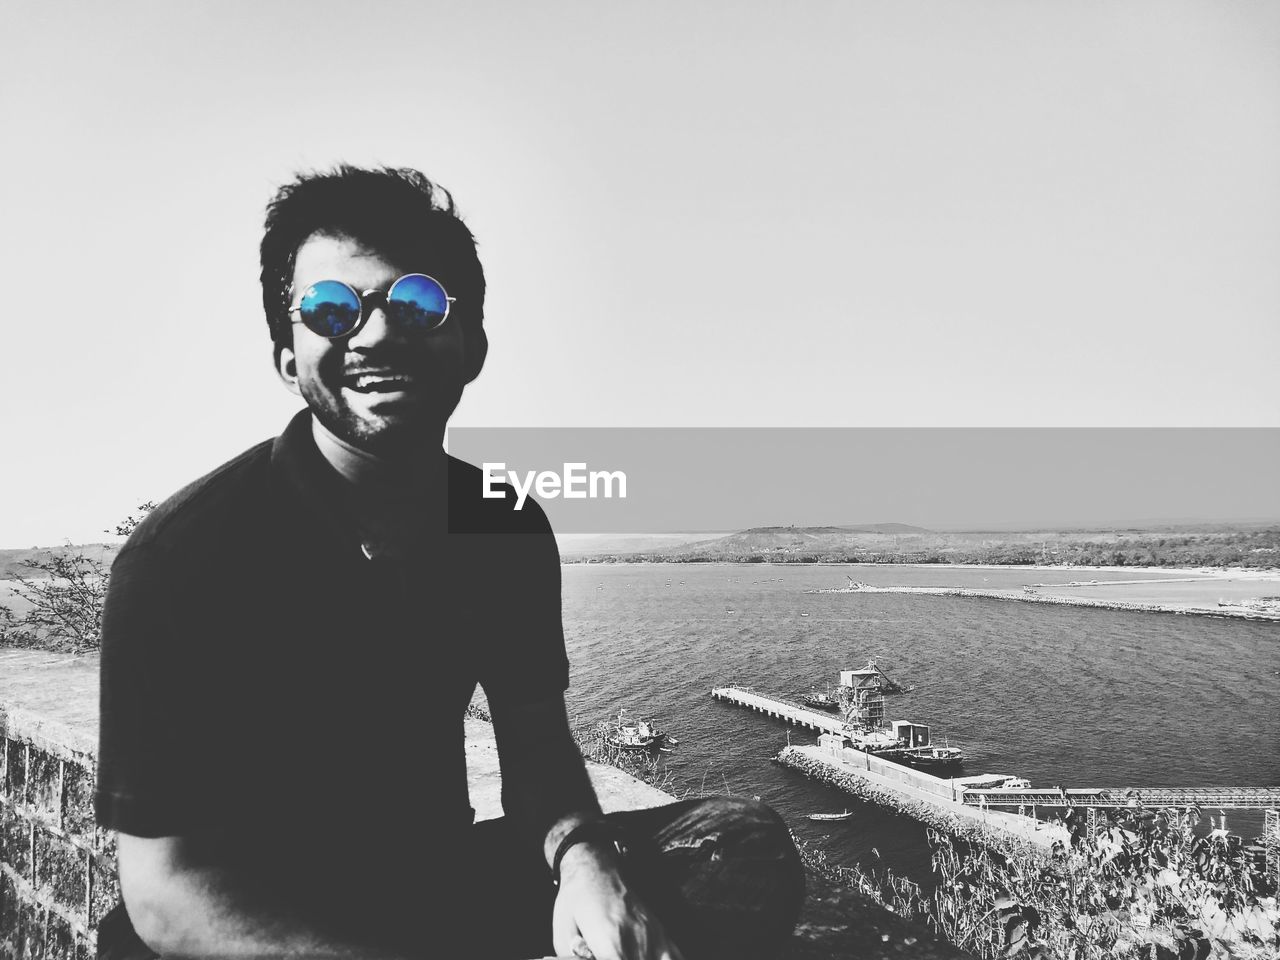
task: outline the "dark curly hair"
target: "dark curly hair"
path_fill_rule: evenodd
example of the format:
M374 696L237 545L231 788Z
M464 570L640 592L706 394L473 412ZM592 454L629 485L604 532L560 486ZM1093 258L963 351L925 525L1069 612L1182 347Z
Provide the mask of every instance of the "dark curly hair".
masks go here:
M313 234L349 237L400 263L430 262L429 273L441 281L455 299L451 312L459 321L466 341L467 381L476 377L488 346L482 326L485 282L473 235L458 215L450 193L413 168L367 168L341 165L330 171L303 174L279 189L267 207L264 233L260 249L263 306L275 350L292 345L292 327L289 313L296 256L299 247Z

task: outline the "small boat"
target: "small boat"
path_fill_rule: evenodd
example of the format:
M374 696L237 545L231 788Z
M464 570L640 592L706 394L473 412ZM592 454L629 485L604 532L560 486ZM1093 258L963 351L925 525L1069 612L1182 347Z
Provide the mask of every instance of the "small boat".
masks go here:
M924 746L908 747L886 750L882 755L889 759L935 774L960 768L967 758L960 748L947 746L926 745Z
M991 789L1016 791L1032 789L1030 781L1023 778L1013 777L1009 777L1002 783Z
M624 722L620 718L618 723L606 735L605 740L608 745L616 749L627 751L648 751L657 748L658 742L651 730L644 721Z
M847 809L839 813L812 813L808 815L808 819L816 821L841 821L849 819L852 815L852 811Z
M605 740L608 745L616 749L628 751L652 751L668 746L674 746L677 742L674 738L657 728L652 720L644 719L631 720L625 717L625 710L620 710L617 718L605 735Z

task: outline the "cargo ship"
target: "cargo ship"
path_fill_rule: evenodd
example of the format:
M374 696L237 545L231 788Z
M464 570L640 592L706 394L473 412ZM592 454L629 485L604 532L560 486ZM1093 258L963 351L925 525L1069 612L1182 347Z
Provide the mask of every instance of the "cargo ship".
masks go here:
M961 749L947 744L940 745L932 742L929 726L908 721L893 721L883 726L871 728L847 724L842 735L852 748L937 775L950 775L961 768L966 757Z
M842 735L856 749L939 775L948 775L961 768L966 757L960 748L933 742L929 726L902 720L887 722L885 718L885 693L899 692L902 688L889 679L871 660L863 670L841 670L838 694L845 723Z
M842 708L840 698L831 692L815 689L799 698L805 705L813 708L833 712Z

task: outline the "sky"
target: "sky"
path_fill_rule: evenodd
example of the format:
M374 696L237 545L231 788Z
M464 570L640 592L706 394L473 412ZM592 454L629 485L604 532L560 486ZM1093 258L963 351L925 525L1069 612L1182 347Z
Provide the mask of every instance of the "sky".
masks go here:
M256 277L263 204L295 172L343 162L416 166L449 189L478 238L488 280L489 361L455 415L455 425L512 427L1280 427L1280 5L1263 0L1226 3L950 0L674 3L124 3L7 3L3 15L10 42L0 66L0 279L8 305L0 380L0 547L95 540L144 500L157 500L281 428L298 403L275 379Z

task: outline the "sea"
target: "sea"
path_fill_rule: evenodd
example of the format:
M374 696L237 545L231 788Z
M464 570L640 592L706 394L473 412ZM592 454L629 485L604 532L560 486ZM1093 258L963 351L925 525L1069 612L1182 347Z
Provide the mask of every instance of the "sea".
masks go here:
M679 796L718 794L760 798L779 812L797 837L821 849L833 863L894 872L930 886L930 855L924 826L910 818L809 779L771 760L787 743L815 743L814 733L710 697L712 687L736 682L784 698L836 684L840 669L861 668L870 659L910 692L887 698L886 717L930 724L934 738L964 748L965 774L998 773L1028 778L1034 786L1275 786L1280 778L1280 624L1223 618L1085 608L964 597L874 593L814 593L856 580L875 585L1019 589L1023 584L1056 579L1158 579L1169 574L1099 571L1061 573L997 567L763 564L564 564L563 613L571 670L570 719L584 725L618 714L654 718L680 742L661 762L665 790ZM1262 833L1262 811L1225 811L1228 829L1250 839ZM808 813L855 811L845 822L815 822Z

